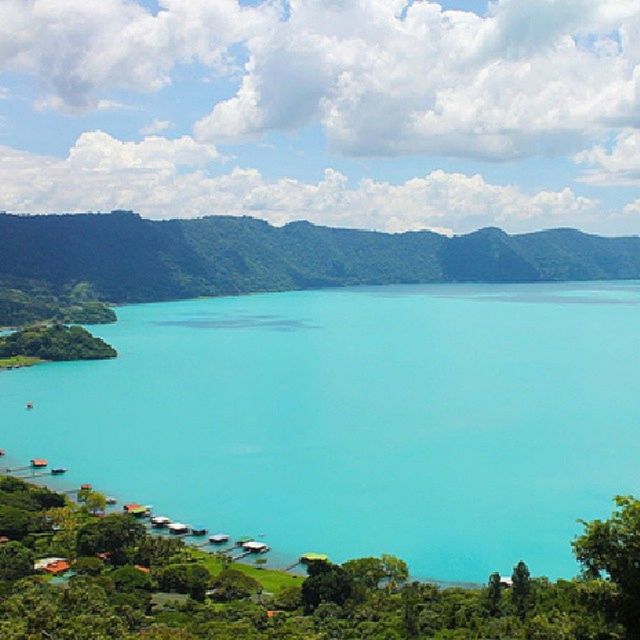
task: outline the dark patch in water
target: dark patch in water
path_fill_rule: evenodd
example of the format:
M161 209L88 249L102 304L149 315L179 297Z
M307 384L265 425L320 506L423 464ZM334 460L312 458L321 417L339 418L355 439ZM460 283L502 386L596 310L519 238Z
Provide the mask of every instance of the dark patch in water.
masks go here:
M159 321L154 324L160 325L204 329L236 329L259 328L276 331L289 332L320 328L304 319L289 319L267 314L260 314L250 315L246 314L229 317L200 317L181 320L169 320Z

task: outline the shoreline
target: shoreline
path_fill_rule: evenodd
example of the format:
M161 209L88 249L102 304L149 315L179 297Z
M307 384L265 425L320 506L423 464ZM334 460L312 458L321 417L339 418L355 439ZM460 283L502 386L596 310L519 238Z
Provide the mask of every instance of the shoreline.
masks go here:
M40 475L38 469L34 469L35 476L19 475L7 472L7 468L24 467L24 462L16 459L5 453L0 459L0 476L17 478L31 484L44 487L54 492L63 494L76 503L74 494L80 488L65 480L65 475L55 476L50 473L50 466L47 471ZM306 572L299 559L303 552L295 554L279 551L271 547L269 554L273 553L274 559L283 566L275 566L268 564L271 559L267 554L267 564L260 566L250 561L254 555L232 561L232 564L237 564L259 572L274 572L292 578L306 577ZM192 550L195 554L204 554L214 559L219 552L228 553L234 546L224 545L217 547L200 538L189 535L177 536L185 541L185 546ZM436 586L442 589L450 588L479 589L485 586L482 582L447 580L409 574L408 582L415 581ZM122 506L128 502L126 498L117 498L118 502L114 505L107 505L104 513L122 513ZM143 518L144 523L151 533L160 537L165 537L169 535L165 530L155 530L148 525L148 518ZM103 490L92 488L106 496L112 495ZM156 513L155 505L152 505L152 513ZM51 479L55 479L56 483L51 483ZM262 554L258 558L265 558ZM20 473L26 473L26 469Z

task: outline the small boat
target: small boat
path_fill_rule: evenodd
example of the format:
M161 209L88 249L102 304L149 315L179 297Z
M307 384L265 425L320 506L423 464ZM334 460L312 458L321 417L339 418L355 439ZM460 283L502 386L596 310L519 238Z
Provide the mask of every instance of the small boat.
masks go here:
M180 535L189 533L189 527L185 524L177 522L168 525L169 532L175 535Z
M171 519L167 517L163 516L157 516L151 518L151 523L154 528L164 528L171 524Z
M51 474L54 475L61 475L65 473L66 473L67 469L66 468L58 467L56 468L52 468L51 470Z
M241 547L246 543L254 541L254 538L250 536L244 536L236 540L235 544L237 547Z
M202 526L197 525L191 527L191 535L196 536L203 536L207 534L208 532L207 528Z
M28 410L32 410L34 407L34 403L30 401L26 403L26 409Z
M107 496L106 499L106 504L109 505L113 505L117 504L117 500L116 498L111 496Z
M230 538L230 536L229 535L220 533L221 534L216 534L209 536L209 542L213 544L223 544L228 542Z
M4 449L0 449L0 457L4 456L6 452L5 451Z

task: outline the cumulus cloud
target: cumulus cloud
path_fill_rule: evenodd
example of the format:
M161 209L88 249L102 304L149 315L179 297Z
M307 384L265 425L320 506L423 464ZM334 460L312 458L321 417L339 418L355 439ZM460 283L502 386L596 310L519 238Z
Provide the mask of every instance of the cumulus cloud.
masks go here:
M630 215L640 215L640 199L626 205L624 208L624 213Z
M290 129L321 121L334 151L355 155L388 155L423 153L505 160L531 154L575 151L609 127L640 120L640 4L634 0L502 0L492 3L488 17L460 11L444 11L438 3L379 0L338 0L327 2L292 0L288 17L248 41L249 59L236 95L215 105L211 113L196 124L195 135L202 140L223 141L256 136L270 129Z
M171 126L171 121L167 120L154 119L152 122L145 126L140 129L140 134L146 135L155 134L165 130Z
M333 169L326 169L323 178L315 183L286 178L268 180L255 169L237 168L222 175L213 175L206 165L219 157L214 147L199 143L186 136L175 140L154 136L137 143L120 141L101 131L82 133L65 159L36 155L0 146L0 208L16 212L72 212L92 210L133 209L151 218L190 217L212 214L255 215L279 225L300 218L326 225L398 231L427 228L458 232L493 224L515 229L575 223L597 210L597 202L577 195L568 189L527 194L517 187L488 184L481 176L435 171L397 185L366 178L353 187L345 175Z
M630 186L640 186L640 131L628 129L618 134L610 150L603 145L599 145L575 155L576 163L587 166L586 173L577 179L583 182L596 185L605 186L625 185Z
M275 10L270 3L255 7L243 7L235 0L159 0L160 10L155 14L138 3L128 0L101 0L97 2L82 0L3 0L0 4L0 71L22 72L36 75L46 91L39 104L72 112L95 108L105 93L116 88L144 92L155 91L168 84L175 64L197 61L213 69L226 70L230 64L229 47L245 40L257 32L265 30L274 19Z
M74 112L104 105L111 90L155 91L169 84L176 65L197 62L218 73L241 72L235 95L212 106L212 111L195 124L194 133L200 141L219 143L250 139L270 130L289 130L321 122L333 150L349 155L393 155L419 153L503 160L539 153L573 153L597 142L611 127L636 126L640 120L640 3L636 0L496 0L484 17L466 11L447 11L433 1L385 0L268 0L248 5L236 0L160 0L157 13L132 0L4 0L0 4L0 70L35 74L44 90L39 104ZM248 59L241 69L232 52L245 48Z

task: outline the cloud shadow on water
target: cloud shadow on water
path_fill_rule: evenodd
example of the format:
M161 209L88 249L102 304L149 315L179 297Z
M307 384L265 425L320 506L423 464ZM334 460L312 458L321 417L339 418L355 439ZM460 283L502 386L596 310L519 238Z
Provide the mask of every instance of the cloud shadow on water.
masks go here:
M157 321L157 325L202 329L263 329L275 331L292 332L320 328L305 319L293 319L261 314L243 314L234 316L198 317Z

